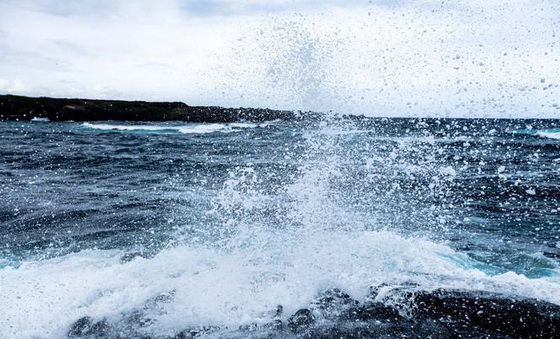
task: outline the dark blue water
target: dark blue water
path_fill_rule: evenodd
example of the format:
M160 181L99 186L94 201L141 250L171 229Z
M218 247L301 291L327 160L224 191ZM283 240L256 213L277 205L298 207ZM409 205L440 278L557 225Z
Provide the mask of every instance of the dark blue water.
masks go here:
M309 302L324 288L339 287L357 299L366 295L370 285L412 283L428 288L455 288L485 290L536 298L560 305L560 121L368 119L364 118L254 124L108 123L0 122L0 297L4 311L0 319L0 337L58 337L66 335L72 324L83 315L119 323L124 315L140 309L149 314L149 320L133 332L171 337L187 327L209 326L223 331L270 321L276 305L283 305L285 318Z

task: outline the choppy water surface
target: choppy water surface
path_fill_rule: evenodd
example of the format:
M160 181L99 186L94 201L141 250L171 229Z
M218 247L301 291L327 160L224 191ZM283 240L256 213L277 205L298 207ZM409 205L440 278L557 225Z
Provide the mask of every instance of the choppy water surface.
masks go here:
M264 124L104 123L0 122L0 299L3 305L0 317L0 337L64 337L76 320L86 316L119 325L141 310L144 321L135 322L130 333L170 337L188 328L210 328L208 336L247 336L247 332L237 333L237 329L285 319L312 301L325 288L339 288L358 300L366 295L370 286L385 284L414 284L427 289L448 288L483 290L535 298L560 305L560 121L361 119L297 122L274 121Z

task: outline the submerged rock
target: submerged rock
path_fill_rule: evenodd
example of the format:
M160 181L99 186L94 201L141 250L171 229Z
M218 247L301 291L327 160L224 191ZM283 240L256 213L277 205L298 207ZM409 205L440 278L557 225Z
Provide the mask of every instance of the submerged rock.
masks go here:
M120 262L123 263L123 264L134 260L138 258L150 259L154 257L155 255L151 253L141 252L129 252L120 257Z

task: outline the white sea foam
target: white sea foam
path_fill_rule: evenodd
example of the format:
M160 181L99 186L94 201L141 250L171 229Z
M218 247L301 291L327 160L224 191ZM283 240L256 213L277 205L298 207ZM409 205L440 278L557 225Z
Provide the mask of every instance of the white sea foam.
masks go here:
M189 326L206 325L226 325L236 326L262 319L279 304L283 305L288 315L309 303L319 290L333 286L342 288L355 297L362 298L371 284L388 283L416 282L426 287L451 287L489 290L535 297L560 304L557 281L550 279L531 279L512 273L491 277L472 267L465 255L457 253L445 246L421 239L403 237L391 232L358 232L354 233L333 231L289 235L267 234L253 234L253 244L229 250L183 246L163 251L151 259L138 258L123 264L119 263L120 251L87 251L41 262L25 262L18 268L5 268L0 271L0 298L3 304L0 320L0 337L42 337L57 338L63 336L73 321L83 316L116 318L121 313L141 308L146 301L166 292L173 296L162 312L151 314L157 321L154 330L160 333L171 333Z
M553 139L560 140L560 132L547 132L543 131L541 132L537 132L536 134L542 137Z
M40 117L35 117L30 120L33 122L49 122L49 119L48 118Z
M560 129L550 129L536 130L532 128L528 128L523 130L514 131L514 133L535 135L540 137L545 138L560 140Z
M88 122L82 124L82 126L93 129L113 131L139 131L167 133L200 134L219 132L226 133L238 131L249 128L263 127L267 124L238 123L218 124L219 123L203 124L168 125L134 125L112 124L107 124L87 123Z

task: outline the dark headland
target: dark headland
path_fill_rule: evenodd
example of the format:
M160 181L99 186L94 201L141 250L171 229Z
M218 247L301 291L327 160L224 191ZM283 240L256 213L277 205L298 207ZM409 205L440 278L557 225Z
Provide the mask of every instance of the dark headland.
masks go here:
M110 120L133 121L180 121L202 123L225 123L241 121L257 122L275 120L298 120L310 117L319 117L314 113L307 113L257 108L228 108L213 106L190 106L181 102L155 102L111 100L98 100L66 98L32 97L9 95L0 95L0 120L12 120L25 121L37 118L46 118L52 121L97 121Z

